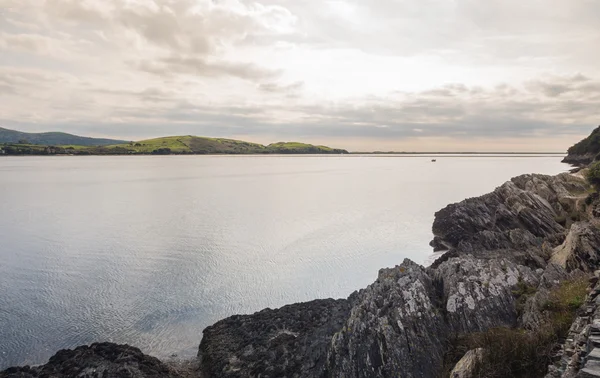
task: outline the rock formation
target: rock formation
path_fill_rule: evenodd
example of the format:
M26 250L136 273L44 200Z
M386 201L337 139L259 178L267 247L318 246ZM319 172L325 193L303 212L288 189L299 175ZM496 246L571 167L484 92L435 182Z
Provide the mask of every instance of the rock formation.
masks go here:
M126 345L119 345L108 343L97 343L90 346L81 346L73 350L62 350L52 356L47 364L36 367L26 367L12 368L0 373L0 378L74 377L83 378L102 378L106 377L115 378L173 378L182 376L156 358L145 355L137 348Z

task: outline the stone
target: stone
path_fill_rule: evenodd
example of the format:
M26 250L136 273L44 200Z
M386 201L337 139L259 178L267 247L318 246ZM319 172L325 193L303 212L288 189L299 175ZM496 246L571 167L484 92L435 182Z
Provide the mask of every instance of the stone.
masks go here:
M476 369L477 363L481 360L483 353L483 349L481 348L468 351L454 367L450 374L450 378L475 378Z
M32 367L11 368L0 373L0 378L35 378L39 377L66 378L76 377L81 378L158 378L162 377L171 378L184 377L154 357L144 355L139 349L126 345L120 345L109 343L96 343L89 346L80 346L73 350L61 350L49 359L48 363L40 366Z
M290 305L274 310L268 309L249 315L229 317L205 329L203 338L199 348L199 355L204 374L208 377L249 377L253 376L270 377L317 377L324 373L328 348L334 333L340 330L349 315L351 304L350 300L336 300L330 299Z

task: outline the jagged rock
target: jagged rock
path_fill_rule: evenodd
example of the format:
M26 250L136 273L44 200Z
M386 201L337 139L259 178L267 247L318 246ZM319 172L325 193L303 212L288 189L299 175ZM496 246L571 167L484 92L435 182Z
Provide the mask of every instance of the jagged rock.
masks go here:
M530 297L526 299L522 313L518 321L518 325L523 328L530 330L535 330L547 319L542 310L545 304L549 299L550 290L566 280L573 278L573 275L569 273L566 269L559 265L553 263L549 263L544 270L539 279L539 283L534 294Z
M452 204L437 212L432 229L435 236L432 245L459 249L470 253L493 250L505 249L522 250L531 247L540 247L544 238L552 238L564 234L566 229L555 220L560 216L565 216L574 199L573 192L585 192L587 185L584 179L567 174L561 174L556 176L536 175L524 175L514 178L490 193L480 197L468 199L456 204Z
M477 364L481 359L483 354L483 349L481 348L468 351L454 367L450 374L450 378L475 378L475 371Z
M597 268L600 261L600 230L590 222L577 222L572 225L563 244L555 248L551 261L560 265L570 270L577 269L589 272L593 272Z
M577 166L585 166L593 162L595 158L596 155L592 153L588 153L588 154L579 155L575 154L570 154L565 157L562 161L562 162L570 164Z
M205 329L199 352L204 372L208 377L320 377L324 371L328 347L334 333L340 330L348 316L351 305L351 300L336 300L328 299L290 305L275 310L267 309L251 315L235 316L223 320Z
M81 346L73 350L61 350L49 359L48 363L44 365L33 367L28 366L16 368L10 368L0 373L0 378L40 378L44 377L59 378L143 378L164 377L171 378L182 377L156 358L143 354L139 349L126 345L120 345L109 343L96 343L89 346Z
M335 377L434 377L439 371L443 357L446 336L448 332L434 282L424 268L406 259L401 265L394 268L380 270L377 281L359 293L358 298L347 320L341 330L334 335L328 358L328 375Z
M515 300L512 290L519 283L536 287L539 283L539 277L529 268L515 263L506 259L480 259L469 256L450 259L442 264L432 273L436 280L442 283L443 293L449 326L453 332L458 333L477 332L500 326L511 327L516 325L517 315Z

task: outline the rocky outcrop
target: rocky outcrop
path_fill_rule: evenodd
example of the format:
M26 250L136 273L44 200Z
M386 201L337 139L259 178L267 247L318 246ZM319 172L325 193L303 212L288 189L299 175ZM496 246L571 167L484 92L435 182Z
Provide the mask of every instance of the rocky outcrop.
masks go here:
M563 243L555 248L551 261L556 263L570 270L580 269L584 271L593 271L600 265L600 250L597 248L600 243L600 230L594 222L577 222L572 225Z
M532 247L540 247L544 240L554 244L564 237L565 227L556 221L567 216L574 210L575 203L579 197L573 194L585 192L588 186L583 179L565 173L556 176L536 175L525 175L514 178L490 193L480 197L468 199L456 204L452 204L437 212L432 229L435 237L431 244L437 249L452 249L484 255L493 250L509 250L520 253Z
M348 300L319 300L285 306L277 310L266 309L253 315L235 316L223 320L205 329L199 352L203 369L207 377L291 377L295 376L310 377L322 376L325 370L327 351L334 333L341 329L350 312L352 297Z
M593 162L594 161L597 154L591 153L586 153L584 154L570 154L563 158L562 162L574 165L574 166L578 166L580 167L585 166Z
M477 364L481 361L483 353L483 349L481 348L468 351L455 366L450 373L450 378L475 378L475 371Z
M72 350L62 350L52 356L47 364L41 366L12 368L0 373L0 378L34 378L50 377L107 378L173 378L186 376L173 370L156 358L145 355L137 348L126 345L118 345L110 343L97 343L90 346L82 346Z
M284 348L270 340L283 328L265 326L283 321L279 312L270 310L245 317L232 317L206 330L200 348L207 376L274 376L274 371L285 377L434 377L439 374L449 340L454 334L481 331L500 326L534 326L543 320L542 307L549 289L571 275L570 270L582 264L593 263L593 259L577 259L583 253L574 248L566 260L578 262L568 265L547 262L564 242L569 222L560 222L576 209L587 187L583 179L566 174L556 176L526 175L515 178L489 194L449 206L437 213L433 228L436 237L433 245L450 251L429 268L424 268L408 260L396 267L380 271L376 282L353 295L345 304L351 307L346 311L337 311L338 317L302 323L284 338L288 341ZM291 342L306 338L323 323L338 324L324 333L318 330L318 345L309 356ZM527 286L540 290L518 308L514 288ZM295 318L294 311L314 311L312 302L285 308L286 317ZM593 246L600 247L600 240L588 239L589 234L579 233L574 238L585 238L577 245L584 245L587 252ZM258 359L263 359L268 362L261 366Z
M443 263L431 273L442 284L448 330L452 333L464 333L484 331L490 328L502 326L507 327L516 326L518 317L515 300L511 289L520 283L538 287L540 279L540 274L525 266L517 264L507 259L483 259L467 256L459 258L453 258Z
M443 306L434 280L425 269L409 260L405 260L401 265L394 268L380 270L377 281L359 293L358 298L348 318L341 329L334 335L328 355L328 375L334 377L391 377L395 376L412 377L433 377L438 371L442 361L448 329L444 316Z

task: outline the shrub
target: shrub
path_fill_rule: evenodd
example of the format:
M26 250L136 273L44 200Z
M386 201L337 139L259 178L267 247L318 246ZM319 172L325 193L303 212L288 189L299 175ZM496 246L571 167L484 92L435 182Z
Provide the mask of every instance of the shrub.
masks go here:
M600 198L600 194L597 192L593 192L588 195L585 200L585 204L589 206L590 205L591 205Z
M596 162L591 165L590 166L588 171L586 174L586 176L590 184L592 184L598 191L600 188L600 162Z

